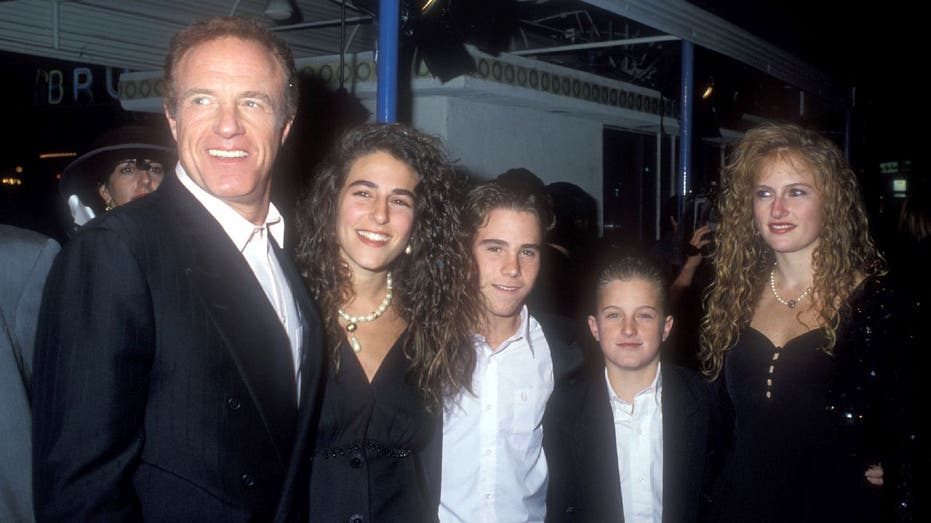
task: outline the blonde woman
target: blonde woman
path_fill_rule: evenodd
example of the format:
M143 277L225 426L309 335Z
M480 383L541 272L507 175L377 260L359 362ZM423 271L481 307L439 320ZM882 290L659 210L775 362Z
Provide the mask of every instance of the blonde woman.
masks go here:
M872 240L856 178L833 143L815 133L793 125L770 124L750 130L737 145L726 168L719 200L720 220L715 257L715 279L707 295L701 340L704 371L724 382L734 414L733 448L716 501L723 521L885 521L892 517L882 499L895 500L897 511L909 510L908 464L900 458L910 447L898 354L905 352L908 342L893 310L897 304L883 276L884 263Z

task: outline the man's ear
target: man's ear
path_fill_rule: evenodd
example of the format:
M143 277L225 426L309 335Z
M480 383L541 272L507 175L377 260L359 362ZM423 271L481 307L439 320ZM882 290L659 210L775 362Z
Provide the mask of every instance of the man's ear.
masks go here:
M169 124L170 130L176 142L177 142L177 122L175 118L172 114L167 105L163 105L163 110L166 118Z
M596 341L600 342L600 338L597 320L593 315L588 315L588 324L592 335Z
M665 316L666 317L663 329L662 341L666 341L670 333L673 326L674 320L672 315Z
M290 119L286 121L282 129L280 143L283 144L288 136L294 120L294 118L290 118Z

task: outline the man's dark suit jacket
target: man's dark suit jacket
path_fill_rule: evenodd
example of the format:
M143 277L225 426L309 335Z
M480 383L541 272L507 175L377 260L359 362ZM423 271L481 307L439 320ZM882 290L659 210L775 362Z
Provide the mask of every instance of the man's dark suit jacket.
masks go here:
M251 269L219 224L173 175L154 194L113 210L85 226L64 248L49 275L37 334L34 407L35 508L39 521L264 521L273 519L295 440L298 398L289 340L275 312ZM303 318L301 409L317 409L323 354L319 315L290 259L276 246L275 251Z
M623 522L623 515L613 417L603 368L580 383L554 391L548 416L544 420L544 449L548 458L550 476L547 500L547 522ZM700 521L709 508L711 485L716 468L718 412L716 390L691 370L664 363L661 367L662 379L663 441L663 522L682 523Z

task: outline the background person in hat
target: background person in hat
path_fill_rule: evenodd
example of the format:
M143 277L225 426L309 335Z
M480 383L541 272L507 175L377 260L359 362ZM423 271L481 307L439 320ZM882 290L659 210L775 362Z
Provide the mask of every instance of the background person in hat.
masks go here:
M175 154L166 137L155 128L136 124L131 124L114 128L101 134L93 143L90 150L69 164L63 172L60 190L67 201L75 224L80 226L101 213L146 195L156 190L163 180L166 169L174 166Z

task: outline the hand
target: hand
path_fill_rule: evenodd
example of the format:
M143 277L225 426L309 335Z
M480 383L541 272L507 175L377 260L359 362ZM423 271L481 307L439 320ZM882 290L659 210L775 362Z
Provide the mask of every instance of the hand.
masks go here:
M706 224L694 231L692 237L689 242L688 255L689 258L694 257L701 257L701 248L709 244L713 241L708 237L712 230L710 226Z
M868 468L864 474L866 480L871 484L875 486L883 486L883 469L881 464L876 464L868 467Z

